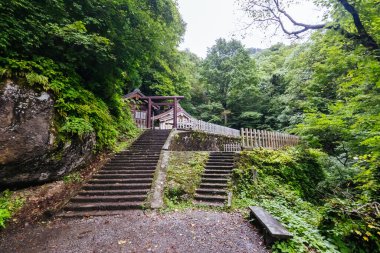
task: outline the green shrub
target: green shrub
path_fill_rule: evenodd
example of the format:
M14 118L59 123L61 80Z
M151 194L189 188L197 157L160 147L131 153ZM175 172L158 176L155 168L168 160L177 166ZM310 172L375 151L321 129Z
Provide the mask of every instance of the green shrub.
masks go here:
M298 148L290 148L286 150L271 150L259 149L249 152L243 152L237 168L233 170L233 190L234 194L233 203L233 208L245 208L251 205L261 206L282 222L285 226L294 236L291 240L275 243L273 246L273 252L338 252L337 247L328 240L319 229L319 225L322 218L323 208L314 204L319 195L318 190L318 183L324 179L323 163L324 155L316 150L310 150ZM306 201L310 199L313 203Z
M6 221L11 218L14 213L23 205L24 201L22 198L12 198L12 193L8 190L4 190L0 195L0 228L4 228L6 224Z
M82 182L83 179L82 178L79 172L73 172L69 174L65 176L64 175L63 181L66 183L78 183Z
M8 75L13 77L17 76L26 79L26 85L30 85L37 90L43 90L53 94L55 98L55 107L57 114L55 118L55 125L58 129L61 139L69 139L74 135L81 137L86 134L94 132L96 136L96 147L98 151L107 148L113 149L118 138L124 136L132 136L137 134L137 130L132 119L128 105L122 100L120 95L115 94L108 105L103 100L81 86L80 77L73 73L69 76L64 74L64 69L49 59L45 59L40 57L33 61L17 60L6 58L0 58L0 61L7 67ZM114 114L111 113L110 108L114 108Z

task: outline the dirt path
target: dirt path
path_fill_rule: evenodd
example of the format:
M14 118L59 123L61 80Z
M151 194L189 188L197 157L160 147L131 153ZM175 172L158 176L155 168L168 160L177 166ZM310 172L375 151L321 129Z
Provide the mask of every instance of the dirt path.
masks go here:
M159 214L153 212L147 213L140 211L129 212L124 215L78 219L58 219L42 224L29 225L25 228L0 234L0 248L2 253L43 252L54 252L61 253L78 252L82 253L93 252L196 252L204 253L209 252L268 252L263 245L263 240L257 231L238 213L226 213L207 211L186 210L188 211Z

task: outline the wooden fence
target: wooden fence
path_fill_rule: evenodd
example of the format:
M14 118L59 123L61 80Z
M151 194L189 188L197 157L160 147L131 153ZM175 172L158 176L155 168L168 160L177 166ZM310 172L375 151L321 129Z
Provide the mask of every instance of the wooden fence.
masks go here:
M289 146L296 146L299 142L299 137L297 136L276 132L272 132L263 130L259 130L243 128L241 129L242 147L245 148L254 148L261 147L265 148L278 149L282 147Z
M232 143L228 144L224 144L224 152L235 152L240 151L242 150L241 145L241 143Z
M240 131L238 130L215 124L206 122L201 120L199 120L192 118L190 121L186 122L178 122L178 126L177 127L178 129L195 130L214 134L218 134L228 136L240 138Z

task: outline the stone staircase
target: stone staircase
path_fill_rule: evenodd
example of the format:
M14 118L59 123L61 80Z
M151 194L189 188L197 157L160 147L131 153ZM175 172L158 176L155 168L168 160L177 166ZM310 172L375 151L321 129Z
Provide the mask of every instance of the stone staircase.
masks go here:
M211 153L207 162L200 186L196 191L195 200L194 202L197 204L217 206L224 206L228 198L227 185L228 187L228 181L231 175L234 164L234 158L235 154L232 152L215 152Z
M64 209L66 216L75 215L89 215L105 211L107 212L141 208L146 200L150 190L162 147L165 143L171 130L147 130L134 142L130 148L115 155L81 190L77 196L73 197Z

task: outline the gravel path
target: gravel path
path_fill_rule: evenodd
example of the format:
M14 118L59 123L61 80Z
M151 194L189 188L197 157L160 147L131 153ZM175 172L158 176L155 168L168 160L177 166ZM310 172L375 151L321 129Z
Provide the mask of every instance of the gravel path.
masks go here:
M176 212L161 214L153 212L132 211L123 215L98 217L78 219L57 219L41 224L32 225L13 231L6 231L0 235L0 249L1 253L46 252L68 253L73 252L83 253L92 252L198 252L202 253L213 252L268 252L263 245L263 240L257 230L238 213L229 213L206 211L187 210L183 212Z

